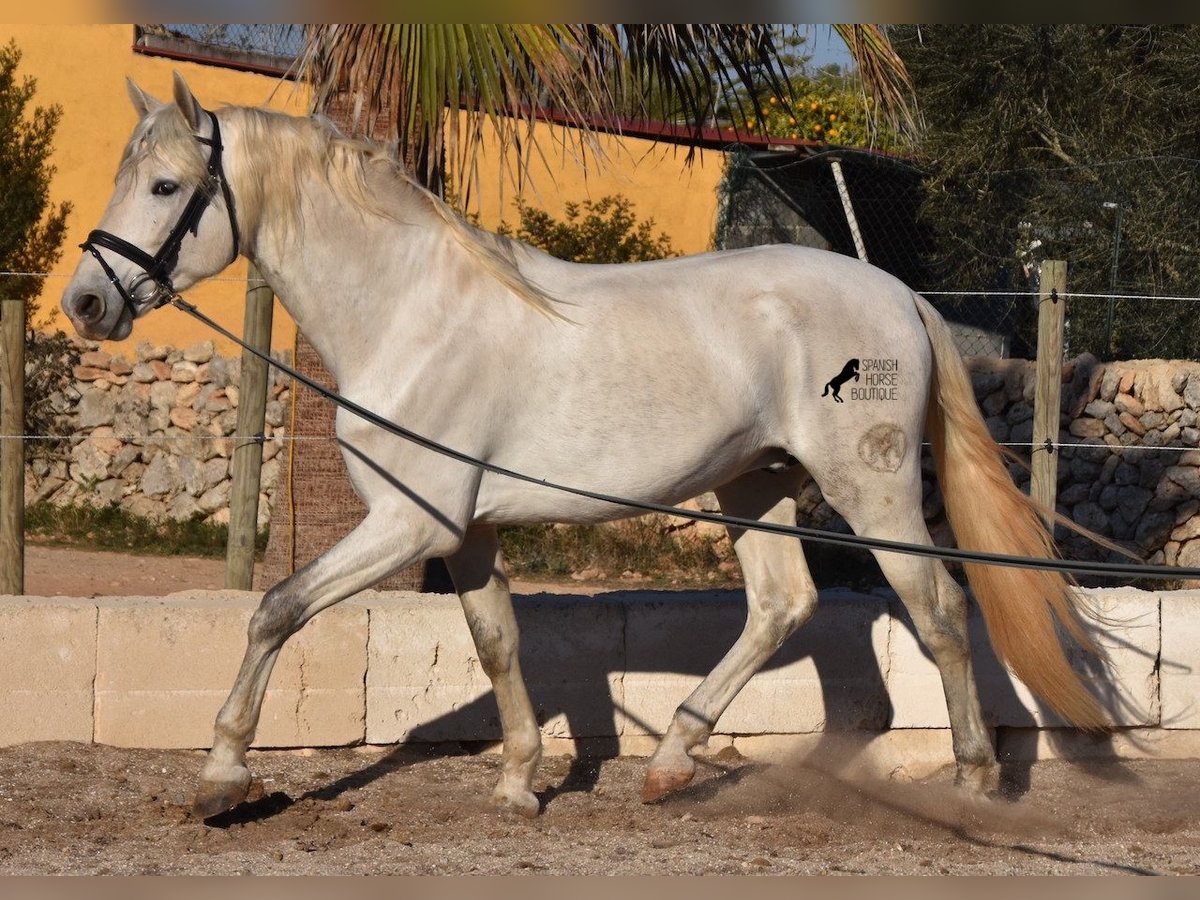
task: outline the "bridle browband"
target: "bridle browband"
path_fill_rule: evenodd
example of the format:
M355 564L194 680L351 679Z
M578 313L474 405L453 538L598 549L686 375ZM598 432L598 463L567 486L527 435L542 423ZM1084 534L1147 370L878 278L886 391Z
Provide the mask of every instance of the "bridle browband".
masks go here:
M219 185L223 194L231 228L232 244L231 263L239 256L240 238L232 193L222 166L222 145L218 120L214 113L205 109L212 126L211 139L196 135L196 140L211 147L206 175L196 187L180 218L154 256L120 237L99 229L91 231L80 247L94 256L134 317L146 308L162 306L177 294L170 277L177 263L181 244L187 233L197 234L200 221ZM101 247L112 251L142 268L145 274L136 279L130 288L126 288L99 251ZM155 285L155 291L140 302L130 292L147 280Z

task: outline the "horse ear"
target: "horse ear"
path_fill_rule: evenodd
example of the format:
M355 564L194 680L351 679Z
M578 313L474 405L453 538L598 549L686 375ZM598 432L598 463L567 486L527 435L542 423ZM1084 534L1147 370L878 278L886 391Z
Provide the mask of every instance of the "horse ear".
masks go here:
M175 102L193 131L199 131L204 117L204 111L199 101L195 98L180 72L174 71L174 98Z
M164 104L147 94L135 83L132 78L127 76L127 92L139 118L143 118L153 110Z

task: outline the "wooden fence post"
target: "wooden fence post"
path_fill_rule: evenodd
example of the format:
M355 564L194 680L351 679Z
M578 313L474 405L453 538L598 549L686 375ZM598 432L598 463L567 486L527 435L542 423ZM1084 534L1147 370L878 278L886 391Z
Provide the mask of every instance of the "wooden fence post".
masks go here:
M1055 509L1057 486L1058 441L1060 426L1062 374L1066 297L1066 262L1062 260L1044 260L1039 265L1039 307L1033 430L1031 457L1031 498L1051 512ZM1048 516L1046 525L1053 530L1053 517Z
M0 298L0 594L24 594L24 443L21 437L24 431L24 389L25 321L24 300Z
M238 442L233 453L230 518L227 548L225 586L230 589L252 590L263 450L263 439L252 439L264 433L269 371L269 364L243 350L236 433ZM243 337L247 344L264 353L270 352L274 295L252 263L248 271Z

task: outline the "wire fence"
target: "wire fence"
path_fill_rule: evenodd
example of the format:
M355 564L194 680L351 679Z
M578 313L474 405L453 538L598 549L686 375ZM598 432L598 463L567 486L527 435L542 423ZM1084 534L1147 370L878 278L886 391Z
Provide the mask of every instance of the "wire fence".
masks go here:
M220 516L232 452L249 441L264 443L264 487L274 500L276 485L290 485L291 469L307 445L333 446L334 435L293 431L290 406L298 391L277 376L263 434L241 434L236 428L236 367L218 359L192 365L176 351L170 358L147 359L133 349L127 362L95 366L97 347L31 329L26 371L26 427L4 439L24 442L34 475L33 497L119 504L146 515ZM865 257L922 293L948 319L963 354L985 360L1032 360L1037 347L1038 285L1028 274L1038 271L1028 232L1016 229L1005 266L993 264L991 280L970 280L978 271L948 267L940 239L923 212L923 173L908 160L840 151L796 159L792 154L732 153L720 197L715 243L721 249L787 241ZM1036 445L1032 439L1032 391L976 379L978 398L994 438L1027 462L1042 453L1055 453L1059 475L1059 511L1093 531L1116 540L1153 562L1200 564L1200 540L1193 543L1190 521L1200 508L1200 459L1197 455L1200 375L1177 363L1173 373L1137 374L1128 384L1087 386L1086 411L1066 400L1059 439ZM1065 340L1067 358L1088 354L1103 360L1196 359L1200 357L1200 271L1189 247L1174 244L1170 261L1163 249L1152 272L1131 239L1118 254L1115 227L1126 227L1135 217L1130 209L1099 238L1102 223L1074 230L1083 248L1068 258ZM0 294L34 298L66 273L0 272ZM805 524L846 529L815 497L805 510ZM1075 541L1069 554L1084 559L1109 559L1109 551ZM935 521L941 509L931 476L926 479L926 513ZM1013 479L1027 489L1029 475L1014 462ZM231 290L244 291L246 280L227 278ZM1153 405L1170 394L1166 411ZM839 191L835 161L847 191Z

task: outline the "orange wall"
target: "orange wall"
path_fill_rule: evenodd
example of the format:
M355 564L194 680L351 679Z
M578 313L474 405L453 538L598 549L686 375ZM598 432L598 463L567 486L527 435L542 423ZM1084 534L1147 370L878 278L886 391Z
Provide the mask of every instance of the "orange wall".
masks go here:
M128 75L154 97L170 99L173 70L179 70L202 103L213 108L225 104L267 105L300 113L306 110L306 97L290 83L271 77L132 53L133 25L112 25L0 25L0 42L15 41L23 56L17 74L37 79L35 106L61 105L63 113L53 145L52 163L57 169L51 188L51 202L70 201L73 206L59 264L41 296L41 312L57 309L60 295L80 256L77 247L100 219L110 196L119 159L138 118L127 96L125 80ZM239 259L215 280L188 291L188 298L237 334L242 331L246 262ZM128 355L138 340L183 347L212 336L204 327L174 309L163 308L138 321L128 346L107 348ZM272 346L291 348L295 327L277 306ZM60 311L54 324L69 331L70 325ZM213 341L226 354L233 349L219 338Z
M179 70L204 105L263 105L303 114L307 103L306 93L289 82L215 66L187 63L133 53L133 25L0 25L0 43L15 40L23 55L18 74L37 79L36 105L58 104L64 109L51 160L57 171L51 187L51 202L70 201L73 205L62 258L42 297L41 310L57 309L59 296L78 260L77 246L98 222L110 196L117 162L137 119L124 88L127 74L154 97L170 98L173 70ZM708 250L715 220L723 154L708 151L688 168L683 149L636 139L600 138L606 157L602 166L590 157L586 167L562 147L561 135L539 124L545 158L534 161L524 192L529 203L559 217L565 203L620 193L632 200L637 217L655 219L655 233L666 232L680 252L691 253ZM502 165L493 141L480 160L478 186L471 205L485 227L494 228L502 219L515 226L514 183L501 175ZM241 332L246 263L240 259L218 278L188 291L188 298L237 334ZM166 307L139 320L131 340L182 347L213 336L198 323ZM272 347L290 350L294 341L294 324L277 305ZM218 337L213 341L224 354L235 350ZM70 327L60 313L55 325ZM133 346L108 349L129 354Z
M710 250L717 214L717 188L723 173L724 154L714 151L698 152L689 166L686 148L635 138L601 135L597 137L603 156L599 161L589 152L583 165L572 150L563 150L561 129L538 123L534 133L546 156L532 155L523 197L530 205L561 218L566 203L599 199L610 194L624 194L632 203L637 220L654 219L654 234L667 233L677 251L688 254ZM519 220L513 200L517 194L515 176L502 162L494 140L487 143L479 164L476 190L471 193L469 211L479 214L482 226L494 229L502 220L515 227Z

